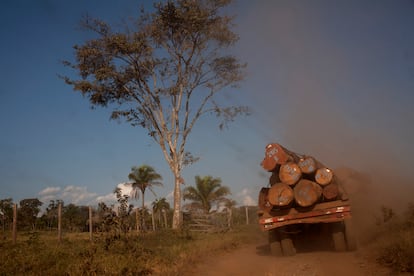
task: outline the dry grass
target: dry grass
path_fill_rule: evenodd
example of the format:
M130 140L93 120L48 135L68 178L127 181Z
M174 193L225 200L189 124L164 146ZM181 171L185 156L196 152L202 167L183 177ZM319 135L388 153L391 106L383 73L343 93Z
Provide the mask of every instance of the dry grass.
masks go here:
M394 272L398 273L403 272L414 273L414 204L410 204L405 212L401 216L397 216L391 209L383 207L381 211L382 214L377 222L378 230L377 229L375 248L378 253L377 260L380 264L387 266L393 269Z
M105 234L95 235L93 242L89 241L89 233L73 234L65 234L63 240L59 245L56 233L44 232L20 233L17 244L13 245L10 238L3 238L0 242L0 275L178 275L204 258L222 251L227 251L238 247L241 243L253 242L255 237L260 231L256 225L244 227L225 233L207 234L192 234L181 232L166 231L141 235L131 234L124 236L117 236Z

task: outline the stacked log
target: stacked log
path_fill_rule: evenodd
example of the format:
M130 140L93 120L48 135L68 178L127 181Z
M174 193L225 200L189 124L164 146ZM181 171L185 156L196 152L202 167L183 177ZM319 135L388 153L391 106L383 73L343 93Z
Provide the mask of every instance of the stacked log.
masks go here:
M278 144L274 143L266 146L265 151L265 156L261 164L265 170L271 172L269 180L270 188L264 188L260 191L259 198L259 206L262 210L269 211L273 208L285 208L293 206L306 207L310 207L317 203L339 199L346 200L347 196L336 177L332 169L328 168L312 156L299 154L291 151Z
M277 183L270 188L268 192L268 202L274 206L286 206L290 205L293 201L294 200L294 196L293 189L288 185L284 183Z

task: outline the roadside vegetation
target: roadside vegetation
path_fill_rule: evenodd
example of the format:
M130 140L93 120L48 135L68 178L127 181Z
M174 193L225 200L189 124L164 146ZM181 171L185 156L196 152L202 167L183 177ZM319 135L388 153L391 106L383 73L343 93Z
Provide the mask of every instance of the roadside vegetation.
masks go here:
M40 208L43 203L36 199L26 199L21 201L17 209L17 239L13 236L13 202L12 198L0 200L1 221L2 229L0 236L0 275L180 275L191 272L195 265L207 257L234 249L243 244L253 242L261 233L257 225L256 207L235 207L235 202L225 197L231 191L226 186L222 186L219 178L196 176L196 187L188 186L189 191L197 192L198 197L188 197L189 202L186 206L182 228L179 230L171 229L173 212L165 198L156 199L152 204L152 211L143 205L138 209L129 203L129 196L122 194L119 188L114 190L118 204L109 206L102 202L93 208L92 222L89 218L87 206L65 205L62 200L52 200L40 216ZM152 180L160 179L141 172L137 174L131 185L136 185L132 193L140 191L142 200L145 188L150 189ZM195 218L199 214L207 215L208 219L194 229ZM58 215L59 204L62 210L61 221L63 231L59 232ZM93 223L93 232L90 232L89 223Z
M404 212L398 214L391 208L383 206L377 219L373 247L375 247L375 252L377 252L376 261L382 265L390 267L394 272L399 273L401 272L414 273L414 203L410 203Z
M71 233L66 235L61 243L47 231L21 233L17 243L13 245L10 239L3 236L0 242L0 275L179 275L190 271L194 266L205 258L226 251L232 250L245 243L254 242L256 237L260 234L256 224L240 226L223 233L201 234L191 233L184 230L179 232L171 230L166 230L141 234L134 233L123 235L117 235L106 233L97 234L91 242L87 233Z

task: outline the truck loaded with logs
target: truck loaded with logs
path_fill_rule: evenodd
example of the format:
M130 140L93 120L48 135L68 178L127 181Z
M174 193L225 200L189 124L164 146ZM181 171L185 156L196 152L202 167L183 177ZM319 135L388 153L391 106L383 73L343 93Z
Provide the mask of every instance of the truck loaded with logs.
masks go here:
M261 229L269 233L269 244L272 254L289 256L296 254L296 245L311 242L311 237L320 236L328 240L333 249L337 251L356 250L356 240L353 232L351 218L351 208L348 196L333 170L327 167L312 156L295 153L276 143L266 145L265 156L261 164L262 168L270 173L268 186L261 189L258 197L259 213L259 222ZM309 241L306 240L305 236L309 236Z

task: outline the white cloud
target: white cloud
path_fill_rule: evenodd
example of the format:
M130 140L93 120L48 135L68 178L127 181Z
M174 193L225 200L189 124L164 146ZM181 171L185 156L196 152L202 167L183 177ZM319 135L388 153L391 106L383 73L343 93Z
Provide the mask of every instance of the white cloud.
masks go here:
M59 199L64 201L65 204L69 204L71 203L79 205L84 205L95 204L98 197L97 193L88 192L87 187L83 187L71 185L63 188L59 187L48 187L39 192L40 197L40 201L46 204L51 200L55 200Z
M61 189L60 187L48 187L39 192L39 195L44 196L50 195L54 195L58 193Z
M241 192L237 194L237 201L240 202L245 206L253 206L257 205L256 199L255 201L253 198L252 193L248 188L244 188Z
M97 194L95 193L88 192L87 188L86 187L82 187L70 185L72 186L66 186L61 195L64 202L67 202L77 204L85 204L93 202L97 196Z
M96 197L96 202L99 203L99 202L112 203L117 201L116 197L114 193L112 193L105 195Z
M120 188L122 193L122 195L132 196L131 195L132 188L129 184L128 186L128 183L124 182L125 183L119 183L117 186L117 188Z
M46 207L51 200L63 200L64 204L67 205L72 203L78 205L80 205L89 206L87 205L96 206L98 203L103 202L108 205L117 205L117 200L116 196L112 190L109 194L100 195L96 193L88 191L88 187L77 186L73 185L62 187L48 187L39 192L40 197L39 200L43 202ZM121 189L123 195L131 196L131 189L130 185L126 185L129 183L123 182L125 183L120 183L116 186ZM145 207L151 208L153 200L153 195L150 193L145 193ZM139 198L137 200L130 198L128 202L136 207L141 206L141 194L139 194ZM172 207L173 197L173 190L165 197Z

